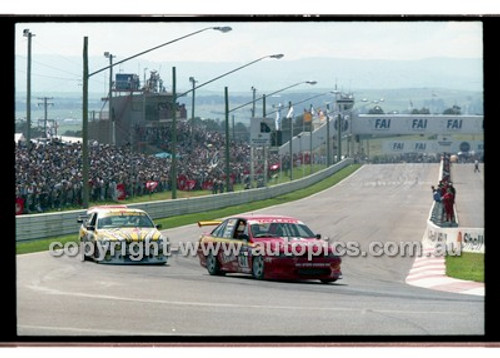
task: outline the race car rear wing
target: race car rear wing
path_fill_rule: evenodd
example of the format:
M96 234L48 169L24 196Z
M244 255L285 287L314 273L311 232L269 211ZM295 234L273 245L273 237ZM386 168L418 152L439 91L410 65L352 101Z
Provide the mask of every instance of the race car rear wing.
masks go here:
M214 220L210 221L199 221L198 224L199 227L208 226L213 226L218 225L223 222L221 221Z

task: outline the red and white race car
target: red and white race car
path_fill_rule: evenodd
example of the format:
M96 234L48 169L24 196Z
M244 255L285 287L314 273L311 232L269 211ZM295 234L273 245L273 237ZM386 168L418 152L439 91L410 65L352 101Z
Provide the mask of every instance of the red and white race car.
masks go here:
M334 282L342 277L341 266L341 258L335 254L334 249L318 235L314 234L310 228L298 219L285 216L270 216L244 215L225 219L221 221L198 221L199 226L217 225L211 232L202 234L199 243L197 251L201 266L206 267L210 275L222 275L226 273L250 273L257 279L269 279L300 280L317 279L324 283Z

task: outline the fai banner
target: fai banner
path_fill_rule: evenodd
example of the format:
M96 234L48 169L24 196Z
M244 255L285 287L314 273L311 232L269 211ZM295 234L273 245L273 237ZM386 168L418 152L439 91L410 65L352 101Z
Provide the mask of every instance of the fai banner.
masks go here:
M397 114L393 115L382 114L378 115L358 115L353 117L352 122L352 134L384 134L388 135L405 134L440 134L444 135L461 134L483 134L484 128L483 123L485 118L480 115L401 115Z
M125 184L121 183L119 183L116 188L117 192L117 200L124 200L126 199L126 195Z
M466 153L484 153L484 141L460 141L450 138L444 138L436 140L396 140L384 141L382 144L382 152L385 154L396 154L419 153L459 153L461 152Z
M15 203L15 215L19 215L23 214L24 210L24 200L25 199L17 197Z

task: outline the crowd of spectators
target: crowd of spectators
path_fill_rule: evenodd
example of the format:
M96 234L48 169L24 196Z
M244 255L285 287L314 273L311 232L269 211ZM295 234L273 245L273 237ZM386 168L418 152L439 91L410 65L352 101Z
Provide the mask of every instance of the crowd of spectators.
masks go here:
M134 139L138 142L147 143L150 152L167 154L163 156L141 153L133 149L130 145L116 146L94 142L89 147L89 200L93 202L105 202L171 190L171 160L172 146L170 125L162 127L135 127ZM21 141L15 144L16 212L23 213L36 213L82 206L83 196L82 152L82 143L64 143L55 139L45 142L28 144ZM243 184L244 188L250 188L250 146L248 142L231 141L229 150L230 162L230 186L226 189L225 146L225 134L214 130L210 130L201 123L193 127L185 122L178 122L176 151L177 161L177 188L181 190L208 190L215 194L230 190L237 184ZM290 168L289 156L285 155L280 159L278 154L268 154L268 181L275 174L277 165L281 164L281 168L286 174ZM258 187L264 184L264 154L262 150L254 150L254 172ZM384 159L379 162L432 162L437 159L433 156L401 156ZM309 152L303 156L294 154L293 162L295 166L310 163ZM440 187L448 189L449 175L446 167ZM314 156L314 161L320 164L322 156Z
M22 213L34 213L81 206L83 194L82 157L82 143L65 143L55 140L44 143L32 143L28 146L25 142L16 143L15 152L16 195L23 203ZM89 200L94 202L105 201L116 201L120 195L118 188L123 188L126 197L131 197L152 194L146 183L155 182L155 192L171 190L171 158L135 152L129 145L119 146L95 143L89 145ZM177 158L178 188L182 190L211 190L215 192L224 192L225 174L225 135L215 131L209 131L202 126L191 127L185 123L179 123L177 130ZM230 181L231 185L248 182L250 170L250 147L248 143L230 142ZM172 153L170 129L165 128L136 128L136 139L146 141L158 151ZM254 172L258 175L264 174L262 152L256 151ZM268 163L280 162L275 154L269 157Z
M442 174L437 187L433 186L431 187L433 195L433 198L436 204L436 212L435 219L437 224L443 225L452 225L456 224L456 219L454 213L454 207L456 194L456 190L451 180L451 162L449 154L445 153L442 157L443 166L442 170Z

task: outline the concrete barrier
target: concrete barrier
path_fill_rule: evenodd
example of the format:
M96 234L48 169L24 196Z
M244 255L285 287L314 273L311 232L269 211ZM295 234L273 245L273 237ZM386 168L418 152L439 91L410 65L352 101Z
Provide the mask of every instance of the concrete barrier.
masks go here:
M444 228L436 225L429 221L427 227L426 233L424 238L431 247L435 247L441 244L441 247L445 247L450 251L454 252L458 251L462 252L483 253L485 252L485 241L484 228L474 228L452 227L448 227Z
M326 178L353 163L353 159L348 158L336 164L304 178L272 186L227 193L209 195L200 197L170 200L154 201L127 205L130 207L142 209L149 213L153 219L163 218L180 215L207 211L271 198L305 188ZM85 214L86 210L74 210L54 213L21 215L16 216L16 241L24 241L77 233L79 228L77 221L78 216Z
M450 248L456 249L460 247L460 251L467 252L484 253L485 247L485 233L484 228L469 228L459 227L459 222L458 213L456 209L456 205L454 205L454 211L455 223L446 223L442 221L442 205L433 201L427 222L426 232L423 239L427 241L426 243L432 247L443 244ZM443 160L441 160L440 172L439 176L440 180L443 176Z

